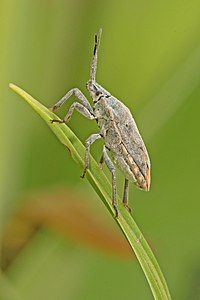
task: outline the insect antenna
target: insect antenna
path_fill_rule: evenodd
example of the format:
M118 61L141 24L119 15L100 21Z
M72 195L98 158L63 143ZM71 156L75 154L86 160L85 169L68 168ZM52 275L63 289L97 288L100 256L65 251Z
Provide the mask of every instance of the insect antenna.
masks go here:
M98 33L99 34L95 34L95 42L93 55L90 71L90 80L93 82L95 82L96 78L97 64L97 59L98 51L100 43L101 33L102 35L102 29L100 29Z

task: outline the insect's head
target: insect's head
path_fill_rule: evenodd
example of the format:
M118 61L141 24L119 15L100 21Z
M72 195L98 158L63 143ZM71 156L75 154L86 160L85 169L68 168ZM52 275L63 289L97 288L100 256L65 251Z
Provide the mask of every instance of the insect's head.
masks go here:
M87 88L94 102L96 102L96 100L100 97L98 96L102 95L102 91L94 81L90 80L89 80L86 85Z

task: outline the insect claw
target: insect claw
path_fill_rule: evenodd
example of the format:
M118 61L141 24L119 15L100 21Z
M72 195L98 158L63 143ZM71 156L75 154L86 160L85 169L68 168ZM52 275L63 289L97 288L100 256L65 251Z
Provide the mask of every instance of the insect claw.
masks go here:
M65 121L63 120L52 119L49 121L53 124L54 123L65 123Z
M102 171L103 169L103 163L99 162L99 166Z
M119 214L118 210L116 206L113 206L113 207L115 211L115 213L114 218L117 219L118 219Z
M124 204L125 209L130 213L132 212L132 209L126 204Z
M49 108L50 111L54 112L58 107L55 105L54 106Z
M80 178L84 179L86 172L85 170L81 176L80 174Z

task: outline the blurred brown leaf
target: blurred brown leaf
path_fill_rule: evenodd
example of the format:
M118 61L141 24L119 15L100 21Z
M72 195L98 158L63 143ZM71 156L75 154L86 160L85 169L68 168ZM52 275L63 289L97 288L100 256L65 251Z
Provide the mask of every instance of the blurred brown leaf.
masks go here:
M19 209L11 218L7 224L3 234L2 247L2 255L1 266L4 271L8 267L16 256L23 248L40 228L43 227L49 228L66 238L69 238L81 244L95 248L105 253L120 256L126 258L132 257L132 252L129 245L114 222L109 222L110 219L103 213L101 214L97 214L97 210L93 208L84 193L81 194L74 190L70 189L60 189L52 192L46 191L32 194L31 196L26 197L26 201L23 201L23 205Z

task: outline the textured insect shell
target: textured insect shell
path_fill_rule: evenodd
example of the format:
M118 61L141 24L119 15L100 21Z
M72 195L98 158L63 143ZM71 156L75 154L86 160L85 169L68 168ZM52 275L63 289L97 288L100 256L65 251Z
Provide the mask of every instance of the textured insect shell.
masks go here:
M145 190L149 190L150 186L150 160L145 146L136 124L130 111L124 104L114 97L110 96L109 98L103 97L98 101L94 108L95 114L98 119L98 124L100 128L104 128L106 133L104 136L106 146L111 149L113 155L114 161L117 164L124 174L126 178L136 183L138 187Z

